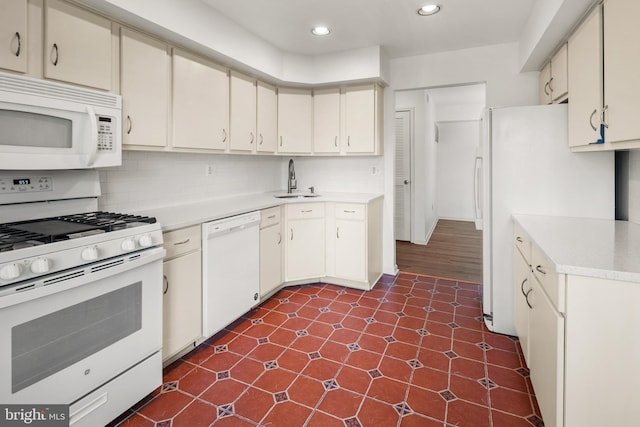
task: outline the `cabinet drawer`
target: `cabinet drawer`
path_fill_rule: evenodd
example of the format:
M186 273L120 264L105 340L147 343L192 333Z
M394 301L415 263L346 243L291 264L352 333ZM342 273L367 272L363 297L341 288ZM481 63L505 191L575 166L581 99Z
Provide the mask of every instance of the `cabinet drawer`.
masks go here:
M290 219L323 218L325 214L325 207L324 203L302 203L298 204L293 204L287 205L287 218Z
M166 251L165 259L169 259L201 248L201 229L200 225L198 225L164 233L163 235L164 243L164 247Z
M340 203L336 203L335 208L335 215L337 219L347 219L364 220L366 213L366 205L362 204Z
M265 228L271 225L278 224L281 219L281 210L280 206L262 210L261 212L261 216L260 229Z
M531 242L528 236L524 232L518 224L514 224L514 244L528 263L531 263Z
M554 306L554 308L560 312L565 312L564 306L565 302L564 297L564 275L556 272L553 264L541 250L536 245L532 245L532 249L531 263L534 275L540 283L542 287L549 297Z

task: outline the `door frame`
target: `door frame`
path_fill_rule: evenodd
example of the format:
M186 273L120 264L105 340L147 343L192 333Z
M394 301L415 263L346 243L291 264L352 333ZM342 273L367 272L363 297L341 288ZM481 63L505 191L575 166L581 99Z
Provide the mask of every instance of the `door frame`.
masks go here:
M415 216L413 211L415 206L415 194L414 189L415 173L414 175L415 167L415 107L402 107L400 108L395 108L394 113L394 122L397 113L404 112L409 113L409 135L410 139L409 144L409 169L410 167L409 176L410 185L409 194L409 207L408 211L409 229L409 242L413 243L413 230L415 230ZM394 200L395 198L395 181L394 183ZM394 231L394 241L397 240ZM395 209L394 211L394 224L395 222ZM394 171L394 180L395 178L395 169Z

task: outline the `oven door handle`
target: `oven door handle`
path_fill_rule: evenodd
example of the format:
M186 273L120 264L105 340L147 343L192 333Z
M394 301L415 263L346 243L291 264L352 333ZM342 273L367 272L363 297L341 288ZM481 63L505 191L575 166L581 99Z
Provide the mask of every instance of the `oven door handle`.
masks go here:
M87 167L91 167L94 163L97 156L98 148L98 132L97 117L95 112L92 106L88 105L86 108L89 119L90 130L89 147L86 164Z

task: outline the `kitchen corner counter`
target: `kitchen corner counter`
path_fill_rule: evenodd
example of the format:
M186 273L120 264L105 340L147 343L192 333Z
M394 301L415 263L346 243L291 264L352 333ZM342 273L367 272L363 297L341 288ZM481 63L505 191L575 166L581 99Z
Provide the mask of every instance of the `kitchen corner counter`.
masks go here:
M319 196L313 197L283 198L276 198L275 195L284 194L283 190L265 193L254 193L235 196L211 199L192 203L146 209L135 213L155 217L161 224L163 232L170 231L219 219L281 205L297 203L332 202L361 203L368 203L383 196L382 194L364 193L318 192ZM302 195L307 193L295 193Z
M567 274L624 281L640 282L640 225L630 222L598 219L539 216L531 215L513 215L514 220L555 265L556 272Z

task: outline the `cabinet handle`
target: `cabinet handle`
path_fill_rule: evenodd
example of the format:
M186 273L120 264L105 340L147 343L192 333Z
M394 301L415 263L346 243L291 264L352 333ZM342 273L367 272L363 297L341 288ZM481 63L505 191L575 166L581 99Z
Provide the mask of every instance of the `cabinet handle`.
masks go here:
M21 51L21 37L19 32L16 32L14 37L17 41L17 48L15 54L16 58L17 57L20 55Z
M282 240L282 235L279 231L278 233L278 243L277 243L278 245L281 244Z
M266 218L269 219L273 219L277 216L274 214L270 215Z
M336 236L338 240L340 237L339 231L339 227L337 227Z
M602 112L602 122L601 120L602 125L606 128L610 127L609 126L606 119L606 114L608 111L608 105L605 105Z
M307 210L301 210L301 213L310 213L314 211L311 209Z
M338 136L335 136L334 141L334 146L337 147L338 147L338 145L337 140Z
M589 119L589 123L591 127L594 132L598 132L597 131L596 125L595 127L593 123L593 118L594 118L597 112L597 109L594 109Z
M536 270L541 273L541 274L546 275L547 273L544 268L540 265L538 265L537 267L536 265Z
M522 281L521 286L521 291L524 297L525 296L526 298L527 294L524 290L524 287L525 283L529 280L526 278Z
M260 140L259 145L262 145L263 143L263 136L260 132L259 138L260 136Z
M128 135L131 133L132 129L132 121L130 115L127 115L127 121L128 125L127 134Z
M290 232L290 240L293 240L293 230L291 227Z
M186 238L188 239L178 242L174 243L174 246L182 245L187 243L190 242L190 238Z
M253 144L254 140L254 136L253 132L250 132L250 144Z
M523 243L523 241L522 237L518 236L517 235L516 240L517 242L522 243Z
M357 212L354 210L343 210L344 213L348 213L352 214Z
M347 144L350 148L350 136L348 136L347 140Z
M546 95L550 95L550 92L546 89L550 88L550 81L548 82L546 82L544 86L544 92Z
M169 287L169 283L168 279L166 275L163 275L164 288L163 289L163 295L167 294Z
M50 58L51 61L54 66L57 66L58 61L59 57L58 47L56 43L53 43L52 49L51 53ZM55 53L55 57L53 56Z
M283 139L281 135L280 137L280 144L281 148L283 144Z
M223 143L226 142L227 138L227 133L226 129L223 128L222 130L223 132L223 137L222 141Z
M533 309L533 307L529 301L529 296L533 290L533 288L531 288L525 295L525 300L527 304L530 309Z
M552 93L554 91L552 85L553 77L549 80L548 85L550 93Z

